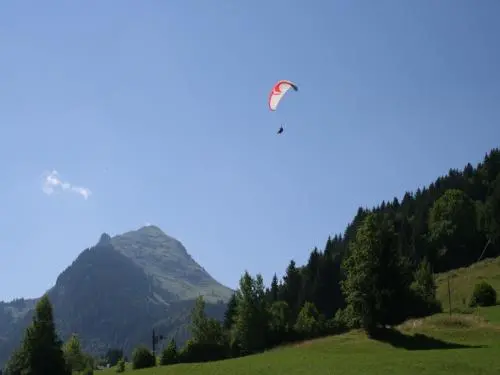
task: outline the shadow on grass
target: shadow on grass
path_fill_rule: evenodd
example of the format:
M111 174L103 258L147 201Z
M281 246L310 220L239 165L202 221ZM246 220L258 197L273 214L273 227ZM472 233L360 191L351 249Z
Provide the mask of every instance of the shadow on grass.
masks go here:
M418 350L455 349L478 348L484 348L485 346L461 344L443 341L432 337L421 334L407 335L394 329L378 329L375 331L370 333L370 338L378 341L387 343L397 348L402 348L408 350Z

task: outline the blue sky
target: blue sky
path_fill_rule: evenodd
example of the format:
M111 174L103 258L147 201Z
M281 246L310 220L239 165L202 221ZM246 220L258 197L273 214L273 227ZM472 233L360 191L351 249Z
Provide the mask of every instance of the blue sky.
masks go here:
M360 205L369 207L429 183L452 167L462 168L467 162L477 163L500 139L500 51L498 47L500 2L495 0L389 1L221 1L86 1L10 1L0 4L0 261L0 299L40 296L84 248L94 245L103 231L114 235L152 223L183 242L193 257L221 282L235 288L243 271L262 272L267 284L275 271L281 276L291 258L303 264L314 246L323 246L329 234L342 232ZM270 88L278 79L290 79L299 86L299 92L290 92L276 112L269 112L266 101ZM48 195L41 182L53 169L68 186L91 189L87 200L71 188ZM286 131L281 137L274 134L284 121Z

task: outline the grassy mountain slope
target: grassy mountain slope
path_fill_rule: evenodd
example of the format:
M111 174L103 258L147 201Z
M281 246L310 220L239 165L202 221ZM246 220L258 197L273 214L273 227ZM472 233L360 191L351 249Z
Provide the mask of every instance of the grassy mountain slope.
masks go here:
M147 226L135 231L131 231L112 238L111 243L116 250L131 259L144 270L144 272L152 278L154 284L158 287L173 293L175 299L183 300L196 298L199 294L204 295L206 302L227 301L232 293L230 289L217 282L199 265L194 261L180 241L168 236L155 226Z

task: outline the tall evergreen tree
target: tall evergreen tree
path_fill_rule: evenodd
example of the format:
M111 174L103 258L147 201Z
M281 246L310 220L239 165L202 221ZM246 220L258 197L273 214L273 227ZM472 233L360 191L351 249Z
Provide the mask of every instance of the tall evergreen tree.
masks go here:
M477 243L477 228L476 207L472 200L462 190L454 189L448 189L440 198L436 200L429 212L429 228L430 238L438 252L434 259L438 270L444 270L451 268L463 266L478 259L480 249L475 246Z
M278 279L276 273L273 276L271 284L270 292L270 296L271 302L274 302L278 301L279 297L279 288Z
M391 223L385 220L383 215L370 213L365 219L359 228L355 239L351 245L349 256L345 260L344 265L347 275L346 279L341 283L351 315L349 319L353 326L360 326L369 332L379 325L394 324L398 323L404 319L404 306L408 301L411 275L409 266L397 251L396 239Z
M282 299L286 302L290 310L290 326L293 326L294 323L302 304L302 298L303 294L302 285L302 277L300 271L296 266L295 261L291 260L289 265L287 268L285 276L283 278Z
M15 352L11 361L7 367L8 374L13 375L70 375L71 373L64 357L62 346L62 341L57 337L53 316L52 306L46 294L37 303L32 323L26 330L25 335L20 348Z
M209 320L205 312L205 302L202 296L198 296L196 300L193 309L191 313L191 325L192 341L199 343L205 343L210 342Z
M63 346L63 351L65 356L66 362L72 371L82 371L88 366L87 359L81 348L80 342L77 335L73 334L69 339Z
M248 354L256 352L265 348L267 343L268 333L268 324L266 302L262 278L259 274L254 280L247 271L240 280L240 285L237 304L237 317L235 323L235 331L242 353Z
M236 294L232 294L228 302L226 310L224 316L223 324L223 328L226 330L230 330L230 329L234 323L235 318L237 311L237 301Z

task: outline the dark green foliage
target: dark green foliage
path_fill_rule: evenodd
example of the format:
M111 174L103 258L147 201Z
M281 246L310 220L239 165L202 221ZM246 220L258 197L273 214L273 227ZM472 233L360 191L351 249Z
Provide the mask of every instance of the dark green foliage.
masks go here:
M203 297L201 296L197 298L197 299L191 315L191 321L192 341L199 344L212 343L222 344L226 342L226 337L221 322L215 319L207 317L205 310L205 303Z
M187 341L183 349L179 355L180 362L200 362L227 358L229 350L228 336L223 327L221 322L215 319L207 317L205 310L205 303L203 297L199 296L191 313L191 326L192 338Z
M121 373L125 371L125 362L123 358L120 358L117 362L116 367L116 371L117 373Z
M271 284L271 287L269 293L271 303L278 301L279 297L279 286L278 279L276 274L274 274Z
M118 361L124 357L123 351L124 350L115 348L111 348L106 351L105 357L104 357L106 361L110 366L114 366L117 365Z
M70 375L70 370L65 362L61 339L57 337L53 316L52 306L47 295L44 295L37 303L32 323L26 330L24 338L19 349L13 355L7 367L7 372L12 375L33 374Z
M309 338L316 337L320 335L324 329L324 317L320 316L315 306L310 302L305 302L305 303L298 315L297 320L294 327L295 331L299 334L301 338Z
M397 252L396 239L393 226L389 221L385 220L383 215L371 213L365 219L359 228L355 239L351 244L350 251L344 263L346 278L342 283L342 288L349 306L351 315L348 320L354 326L361 326L369 332L379 325L392 325L402 322L406 317L402 307L409 302L409 288L412 280L409 266L404 257Z
M171 339L171 340L168 345L163 351L161 356L160 363L162 366L165 365L169 365L177 363L179 360L179 355L177 351L177 347L174 339Z
M281 299L286 302L290 309L290 325L293 325L302 304L303 296L304 295L302 287L302 278L300 270L296 266L295 262L292 260L287 268L285 276L283 278L284 281L281 293Z
M434 253L432 255L434 261L437 265L444 263L453 268L466 264L477 259L477 217L476 207L474 203L464 191L456 189L448 189L440 198L436 200L429 212L429 237L433 246Z
M407 313L408 316L419 317L439 312L442 310L440 302L436 298L436 286L434 276L429 262L424 258L414 273L414 280L411 285L412 301L408 305L409 309Z
M500 238L500 175L498 175L494 182L491 185L491 193L483 204L478 204L479 218L479 226L484 233L486 242L480 257L495 255L495 249L493 245L497 245Z
M268 335L268 307L262 276L258 274L254 280L246 271L240 280L240 287L237 294L237 311L234 328L235 336L240 346L241 353L248 354L257 352L266 348Z
M228 357L228 346L217 343L199 343L192 340L188 340L182 350L179 354L179 358L180 362L184 363L205 362L224 359Z
M139 346L133 351L132 356L132 365L133 369L138 369L154 367L156 365L156 361L155 357L151 351L147 347L143 346Z
M234 320L236 312L237 306L237 301L236 296L237 295L233 294L228 302L225 314L224 315L223 328L226 330L230 330L230 329L234 323Z
M64 344L63 349L65 360L72 372L83 372L84 370L89 368L92 369L93 365L93 361L91 357L82 352L80 342L77 335L73 334L68 341Z
M287 303L284 301L275 301L270 305L269 310L268 344L271 346L275 346L284 341L287 341L291 339L293 333L289 325L290 319L290 310Z
M92 365L88 364L87 364L84 369L72 374L81 375L92 375L94 374L94 370Z
M481 307L491 306L495 305L497 300L497 293L495 289L488 283L484 281L476 284L473 291L469 305L472 307L483 306Z

